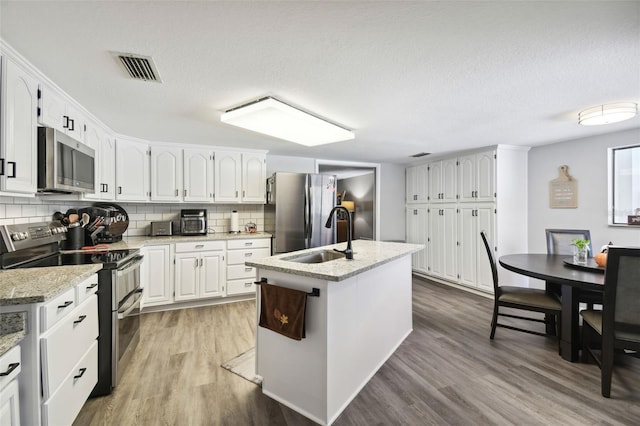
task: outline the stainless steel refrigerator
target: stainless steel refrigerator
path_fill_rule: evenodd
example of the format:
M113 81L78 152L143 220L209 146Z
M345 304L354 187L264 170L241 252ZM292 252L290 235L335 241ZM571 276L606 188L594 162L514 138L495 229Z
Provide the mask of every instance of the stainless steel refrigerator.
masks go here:
M326 228L325 223L336 202L336 177L332 175L277 172L267 179L267 202L264 209L265 231L272 234L272 254L283 253L331 244L335 243L335 215L333 228Z

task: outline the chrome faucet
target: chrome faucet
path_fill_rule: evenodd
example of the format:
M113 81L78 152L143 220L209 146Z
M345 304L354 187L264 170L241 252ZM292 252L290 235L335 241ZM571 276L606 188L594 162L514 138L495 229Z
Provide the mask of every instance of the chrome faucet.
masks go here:
M344 210L347 214L347 248L344 250L339 250L334 248L334 251L340 252L345 254L346 259L353 260L353 253L351 245L352 240L351 229L351 215L349 211L346 207L338 205L334 207L331 211L325 225L326 228L332 228L332 219L335 211L339 209Z

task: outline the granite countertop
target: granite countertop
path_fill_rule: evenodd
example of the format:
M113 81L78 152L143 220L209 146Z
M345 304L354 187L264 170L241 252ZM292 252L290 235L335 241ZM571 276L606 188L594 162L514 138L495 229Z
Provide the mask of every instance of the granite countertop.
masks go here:
M102 268L102 264L91 264L89 265L58 266L35 268L0 270L0 305L17 305L43 302L59 294L82 281Z
M126 249L140 249L143 245L166 244L195 241L211 241L220 240L243 239L266 238L270 238L271 234L260 232L253 233L241 232L239 233L216 233L204 235L192 236L172 235L174 236L135 236L125 237L120 241L109 245L109 249L113 250Z
M0 357L20 342L26 336L26 312L18 312L14 313L2 313L0 316Z
M246 265L265 269L332 281L341 281L406 255L419 251L424 248L424 245L374 241L366 240L354 240L352 244L354 255L354 260L338 259L322 263L308 264L283 260L287 258L301 256L317 251L338 249L342 250L346 248L346 243L341 243L272 256L244 262Z

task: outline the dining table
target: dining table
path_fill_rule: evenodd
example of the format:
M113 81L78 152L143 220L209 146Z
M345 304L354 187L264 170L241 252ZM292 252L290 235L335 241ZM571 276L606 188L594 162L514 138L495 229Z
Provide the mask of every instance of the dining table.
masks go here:
M604 268L597 265L592 259L588 259L587 264L579 264L574 262L572 256L545 254L532 254L526 253L504 255L499 258L500 265L510 271L526 276L543 280L547 283L548 288L554 285L560 288L561 307L560 336L560 354L563 359L573 362L577 361L579 357L580 343L579 309L579 296L581 291L604 291Z

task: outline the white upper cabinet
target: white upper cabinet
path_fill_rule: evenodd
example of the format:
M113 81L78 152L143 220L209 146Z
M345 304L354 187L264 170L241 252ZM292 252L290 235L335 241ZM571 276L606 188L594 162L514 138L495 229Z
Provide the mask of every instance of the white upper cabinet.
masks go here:
M265 154L259 153L242 153L242 202L247 202L264 203L266 200L266 158Z
M183 158L182 149L162 146L157 146L151 145L151 200L158 201L181 201L183 197Z
M9 192L34 194L37 190L37 97L38 86L36 79L7 57L2 57L2 97L1 110L2 114L0 142L0 190Z
M429 171L428 179L429 185L429 195L428 197L430 202L456 202L457 198L457 170L456 159L452 158L429 163L428 167Z
M38 121L41 125L54 128L81 142L84 142L84 119L78 108L66 100L61 94L46 86L40 85L38 96L39 101L38 116Z
M459 157L458 176L458 193L460 197L460 201L491 201L495 200L495 162L496 154L494 150L485 152Z
M150 196L149 149L149 144L129 139L119 138L116 141L116 183L117 187L116 196L116 200L133 201L148 201Z
M85 135L85 144L94 149L96 154L95 171L95 193L84 193L82 198L94 200L115 200L115 137L104 128L91 121L87 121Z
M186 202L213 202L214 177L213 174L214 169L213 162L213 151L205 149L190 148L183 150L184 178L183 200Z
M216 151L215 156L215 176L214 183L215 189L214 198L216 202L240 202L241 198L242 180L242 154L239 152L223 151Z
M406 168L406 203L411 204L428 202L429 190L429 175L428 171L429 169L427 164L410 167Z

